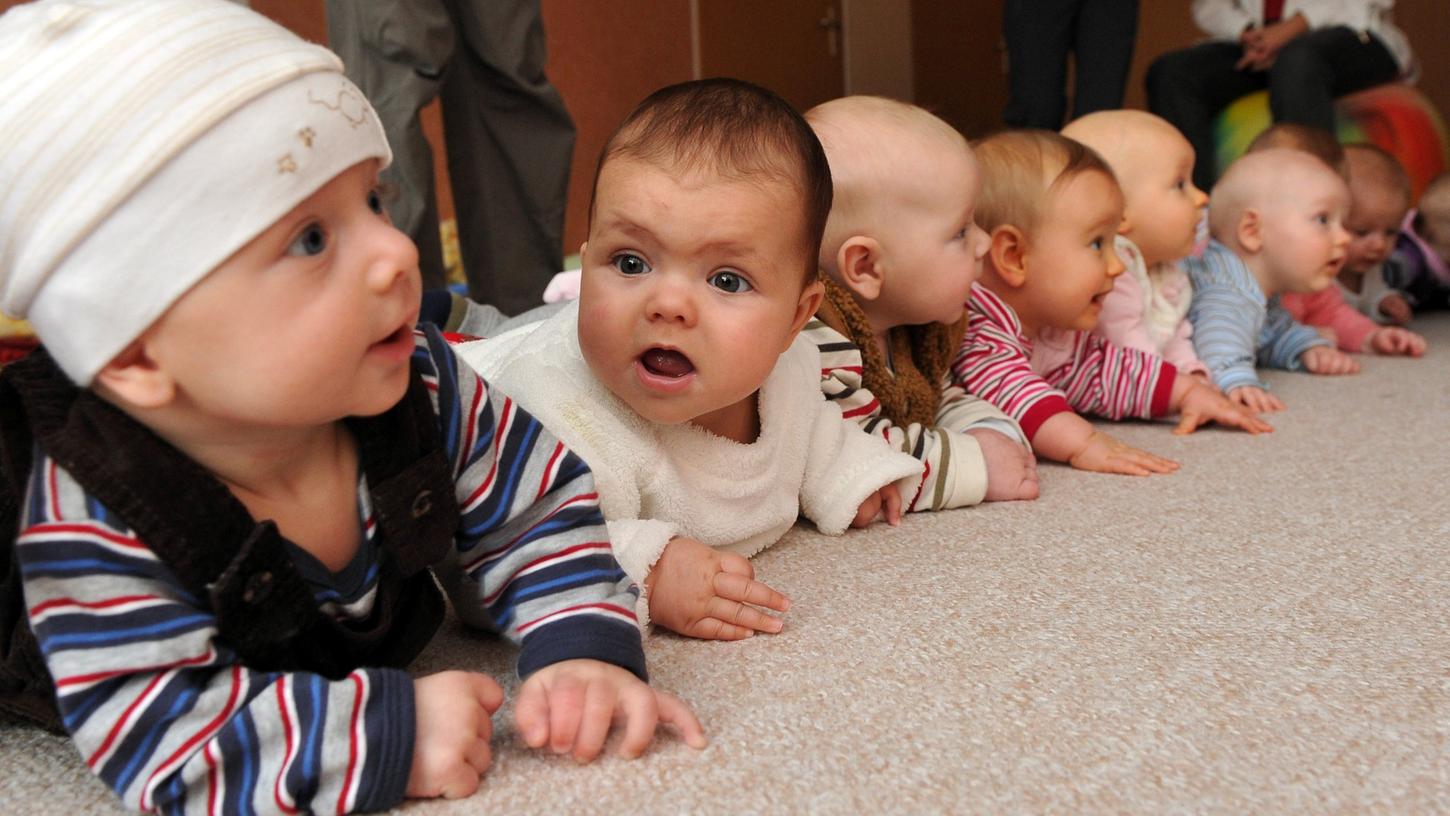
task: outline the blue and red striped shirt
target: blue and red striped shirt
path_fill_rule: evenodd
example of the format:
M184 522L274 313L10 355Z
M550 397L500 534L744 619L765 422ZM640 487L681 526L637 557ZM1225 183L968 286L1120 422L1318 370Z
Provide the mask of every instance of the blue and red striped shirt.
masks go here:
M219 634L207 600L192 597L152 550L53 461L37 450L16 546L32 626L54 680L62 719L88 765L133 808L170 812L348 812L388 807L402 799L414 749L413 680L400 670L360 667L337 682L315 674L264 672L246 667ZM452 464L461 516L450 555L435 571L461 617L520 643L520 675L568 658L598 658L644 675L642 644L634 613L637 592L613 558L591 473L582 461L525 412L458 361L438 330L426 326L417 333L414 359L435 402L446 457ZM341 620L368 618L374 606L380 551L365 478L360 475L357 506L363 534L353 561L335 574L298 548L293 557L323 610Z

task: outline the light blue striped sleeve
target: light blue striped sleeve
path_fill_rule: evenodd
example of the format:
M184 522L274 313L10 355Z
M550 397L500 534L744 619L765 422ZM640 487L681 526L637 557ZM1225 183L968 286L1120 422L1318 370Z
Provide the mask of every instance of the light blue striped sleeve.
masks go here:
M1195 290L1188 317L1194 328L1192 338L1196 354L1208 368L1216 385L1226 393L1236 388L1247 386L1265 388L1255 373L1256 317L1260 306L1239 289L1213 281L1196 278L1194 282Z
M1292 371L1302 371L1301 355L1310 348L1317 346L1333 346L1332 342L1320 335L1316 330L1294 320L1275 298L1268 305L1265 323L1260 339L1259 362L1262 366Z

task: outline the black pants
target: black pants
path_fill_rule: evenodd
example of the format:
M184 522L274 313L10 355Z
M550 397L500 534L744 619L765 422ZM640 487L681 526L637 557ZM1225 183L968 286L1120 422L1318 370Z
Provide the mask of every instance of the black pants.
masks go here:
M1270 94L1270 106L1274 122L1293 122L1334 132L1333 98L1393 80L1398 76L1398 65L1379 39L1342 26L1311 30L1285 45L1268 71L1235 70L1235 65L1244 53L1239 42L1209 42L1165 54L1151 65L1146 80L1149 109L1175 125L1191 143L1196 155L1194 182L1200 189L1209 190L1220 171L1215 165L1214 119L1223 108L1241 96L1268 87Z
M1068 51L1074 54L1075 85L1073 99L1073 119L1094 111L1121 107L1135 40L1138 12L1138 0L1007 0L1004 8L1003 31L1009 57L1009 99L1003 118L1009 127L1061 128L1066 107L1065 91Z

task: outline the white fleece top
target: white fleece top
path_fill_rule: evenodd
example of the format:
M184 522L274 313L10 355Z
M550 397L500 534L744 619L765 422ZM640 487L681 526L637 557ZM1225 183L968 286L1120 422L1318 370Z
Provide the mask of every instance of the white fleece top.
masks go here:
M617 561L643 591L645 577L671 538L684 535L749 558L777 541L803 513L825 534L838 535L846 530L864 499L892 482L907 496L916 491L923 464L843 420L840 409L825 399L820 389L820 352L812 342L799 336L779 360L759 391L760 437L752 444L737 443L690 424L665 425L648 422L611 393L590 372L577 340L577 301L547 320L459 347L458 354L477 369L490 384L516 400L592 468ZM648 602L641 591L638 613L642 624L648 620Z

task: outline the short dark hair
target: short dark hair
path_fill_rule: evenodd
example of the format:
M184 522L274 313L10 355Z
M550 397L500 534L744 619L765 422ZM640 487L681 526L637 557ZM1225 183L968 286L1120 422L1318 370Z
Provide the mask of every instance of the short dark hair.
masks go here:
M753 83L727 78L714 78L674 84L654 92L633 110L605 144L598 161L588 214L592 224L599 175L608 160L618 157L629 157L667 168L707 168L734 180L760 179L787 182L801 194L806 263L805 281L813 280L818 271L819 247L832 203L833 190L827 157L816 135L800 113L778 95Z

